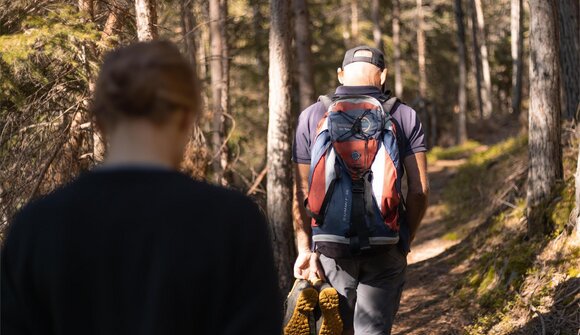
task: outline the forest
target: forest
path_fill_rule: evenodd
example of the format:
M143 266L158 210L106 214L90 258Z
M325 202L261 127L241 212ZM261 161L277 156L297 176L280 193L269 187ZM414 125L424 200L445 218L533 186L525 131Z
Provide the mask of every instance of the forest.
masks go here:
M347 49L364 44L384 50L389 91L418 112L425 133L431 194L430 204L408 259L407 278L393 334L580 334L580 168L578 164L580 137L580 6L577 0L179 0L0 0L0 242L15 213L26 203L48 193L98 165L107 154L107 146L88 110L100 65L107 51L132 42L161 39L174 42L195 68L202 88L203 114L192 132L181 171L194 178L238 190L254 199L268 218L281 289L287 293L293 280L292 269L296 255L292 215L293 183L292 143L300 112L340 85L335 76Z

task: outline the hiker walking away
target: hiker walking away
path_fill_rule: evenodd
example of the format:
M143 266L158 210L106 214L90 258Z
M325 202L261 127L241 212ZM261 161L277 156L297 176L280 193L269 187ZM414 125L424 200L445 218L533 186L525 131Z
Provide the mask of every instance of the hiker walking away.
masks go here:
M398 308L405 277L406 257L426 209L429 189L426 171L425 143L423 129L415 111L383 90L387 75L383 53L375 48L361 46L346 51L341 68L337 69L338 79L341 84L332 96L323 96L300 114L293 149L293 160L295 164L296 199L294 210L297 217L296 230L299 252L294 268L294 277L313 280L319 277L326 280L339 292L339 306L345 334L390 334L393 320ZM401 190L401 181L405 171L407 176L408 192L404 199Z
M200 114L199 90L193 71L176 46L168 42L137 43L109 53L105 59L97 83L92 111L109 144L107 156L103 165L83 175L68 185L26 206L12 221L1 255L1 331L3 335L26 334L280 334L282 319L282 305L265 219L252 201L239 193L195 181L178 171L194 119Z

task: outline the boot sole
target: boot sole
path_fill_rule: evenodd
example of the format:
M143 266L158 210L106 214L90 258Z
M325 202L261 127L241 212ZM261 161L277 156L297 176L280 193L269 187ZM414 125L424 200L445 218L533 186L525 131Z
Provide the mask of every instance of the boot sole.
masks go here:
M284 335L311 335L310 322L310 316L314 309L318 301L319 294L314 288L308 287L301 292L296 304L293 314L284 329Z
M319 295L319 304L322 314L323 319L322 324L320 328L319 335L337 335L342 334L343 328L343 322L340 316L339 305L339 299L337 291L333 288L328 287L322 290Z

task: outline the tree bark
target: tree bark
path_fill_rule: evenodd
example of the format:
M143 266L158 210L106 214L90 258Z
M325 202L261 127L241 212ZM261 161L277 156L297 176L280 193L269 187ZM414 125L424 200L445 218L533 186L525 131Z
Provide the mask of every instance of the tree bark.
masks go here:
M401 61L400 38L400 0L393 0L392 25L393 37L393 55L395 87L395 96L402 98L403 92L403 85L401 69Z
M193 178L201 180L205 179L207 163L206 164L207 154L205 146L205 139L201 130L196 123L193 130L186 148L185 157L183 164L183 170ZM180 15L183 41L185 49L186 56L195 72L194 74L195 80L198 80L197 73L196 47L194 31L195 25L195 19L193 13L193 0L179 0L180 10Z
M490 117L492 112L491 87L491 79L487 47L485 36L485 27L484 18L481 0L472 0L473 9L472 13L473 17L473 21L474 33L477 37L478 44L475 48L475 52L478 53L478 58L480 62L481 72L481 77L483 80L483 85L480 84L482 107L482 116L485 120Z
M550 200L556 184L563 176L560 123L559 76L559 59L556 5L556 0L530 0L530 48L531 52L530 73L529 145L529 163L527 196L528 232L530 236L545 234L551 230L551 226L546 216L545 209Z
M351 41L352 45L358 45L359 41L359 14L358 1L356 0L351 0Z
M380 5L379 0L372 0L371 7L371 13L373 24L373 37L376 47L380 50L384 52L384 48L382 38L382 33L380 15Z
M416 0L417 5L416 9L417 13L416 15L417 21L417 44L418 60L419 82L419 95L421 99L426 99L427 93L427 80L426 76L425 53L425 36L423 24L424 22L424 18L422 6L422 0Z
M560 49L560 53L562 88L562 100L563 116L568 119L574 119L576 110L579 103L580 95L580 25L579 19L580 5L577 0L566 0L564 1L558 1L559 15Z
M222 12L220 0L211 0L209 4L210 24L210 50L211 54L210 59L211 84L212 88L212 102L211 104L213 113L212 124L212 140L213 152L212 163L214 182L218 184L223 184L222 150L221 149L224 137L222 95L224 90L223 65L222 59L223 57L223 36L221 26L223 23L221 16Z
M522 83L523 47L523 29L522 0L511 0L511 44L512 66L512 93L511 112L517 115L519 115L521 107Z
M300 111L305 109L314 102L315 95L313 74L311 50L310 24L307 1L305 0L292 0L295 22L294 26L295 30L295 37L297 57L297 80L299 87L299 95Z
M472 68L475 75L476 92L477 100L477 106L480 119L483 119L483 109L484 111L483 102L482 92L483 90L482 85L481 62L481 55L479 51L479 47L477 29L477 25L475 17L473 2L469 0L469 23L471 28L472 38L472 46L473 52L472 56L473 64Z
M456 144L460 145L467 140L466 119L466 87L467 83L466 64L466 47L465 38L464 15L462 7L462 0L455 0L455 14L457 26L458 59L459 71L458 101L457 118Z
M196 55L195 36L193 32L195 26L195 22L193 14L193 0L179 0L180 10L180 19L183 40L186 52L186 56L192 65L197 71L196 66Z
M222 122L222 137L225 142L226 134L231 127L228 124L225 117L232 118L230 111L230 98L229 100L230 77L229 44L227 30L228 6L228 0L220 0L220 14L221 22L220 26L221 30L222 52L222 87L221 102L223 115ZM228 149L227 145L222 145L222 149L220 155L220 162L224 176L222 183L224 185L228 185L228 180L232 180L226 173L228 166Z
M342 32L343 42L346 49L351 48L352 44L351 28L349 23L351 18L351 2L348 0L341 0L341 12L340 16L342 23Z
M137 36L139 41L145 41L152 40L158 38L157 16L156 5L155 0L135 0L136 22L137 32Z
M268 178L267 183L267 210L273 234L275 259L278 269L280 287L284 293L288 291L293 280L292 265L296 255L293 239L292 210L292 168L290 160L291 154L291 83L290 58L289 9L289 3L285 0L270 0L271 24L269 42L270 57L269 70L269 113L267 155Z

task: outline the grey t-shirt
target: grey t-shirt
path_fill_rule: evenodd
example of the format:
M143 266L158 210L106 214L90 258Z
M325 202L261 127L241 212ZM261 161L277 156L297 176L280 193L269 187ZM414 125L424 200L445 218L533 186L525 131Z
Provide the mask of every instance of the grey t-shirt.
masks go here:
M311 156L311 148L315 140L317 125L324 115L326 111L323 102L317 102L305 109L300 115L293 146L293 162L303 164L310 164ZM417 153L426 151L424 132L420 121L416 112L410 107L400 103L391 116L395 119L403 133L401 146L402 150L401 155L403 159L406 157ZM343 96L348 95L366 95L378 98L383 95L379 88L372 86L339 86L334 94Z

